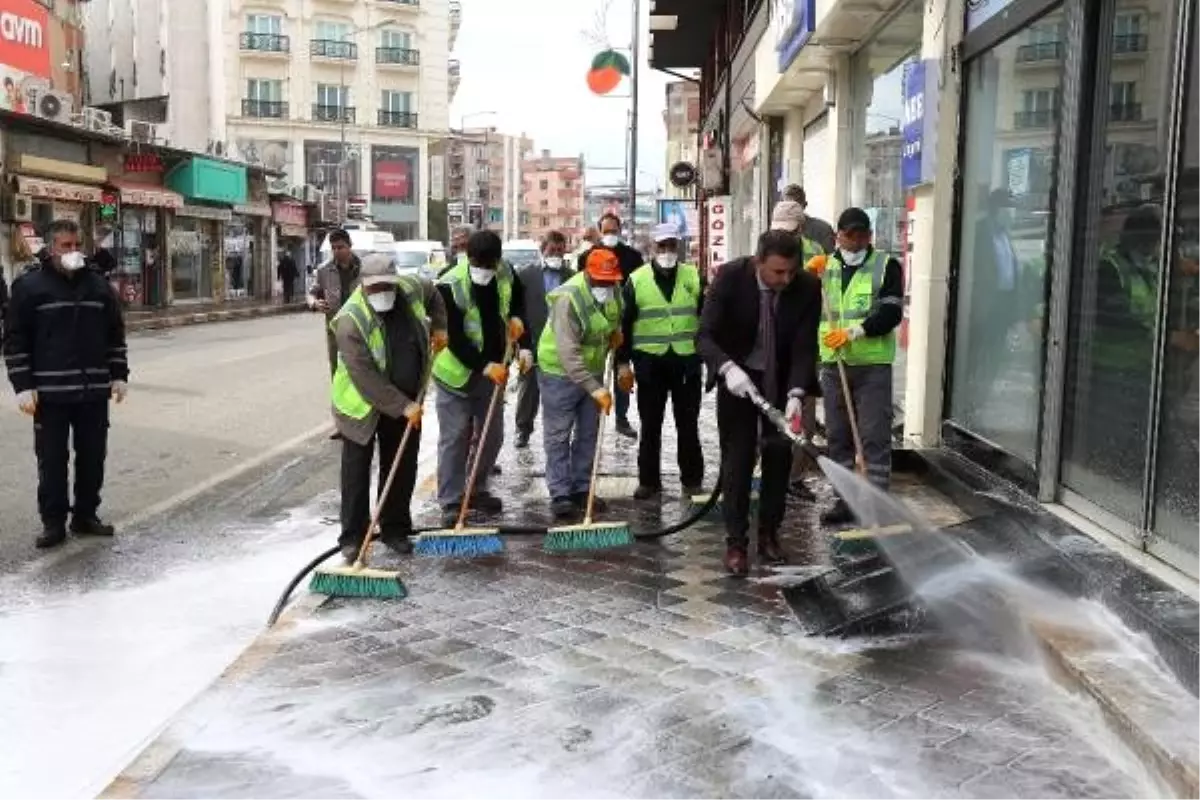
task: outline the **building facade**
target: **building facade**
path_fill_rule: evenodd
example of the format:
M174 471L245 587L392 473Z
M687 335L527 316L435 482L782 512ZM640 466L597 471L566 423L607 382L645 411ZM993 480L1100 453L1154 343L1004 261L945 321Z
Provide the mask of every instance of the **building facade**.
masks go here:
M698 165L700 108L700 86L698 82L680 80L666 83L666 104L663 114L667 137L667 147L664 165L664 197L669 200L692 199L696 196L696 186L676 187L669 181L670 169L674 164L684 162L694 166Z
M567 236L573 247L580 241L587 224L584 214L584 159L582 155L575 157L553 157L548 150L543 150L540 156L526 159L523 166L524 201L528 222L522 226L520 238L540 240L548 231L557 230Z
M1198 353L1200 346L1197 72L1196 6L1185 0L901 0L864 8L847 0L733 1L658 0L655 15L678 16L677 25L653 34L652 66L701 69L702 165L705 195L730 210L733 245L744 253L783 185L798 182L807 190L810 213L831 220L846 206L862 206L875 222L877 244L902 258L908 287L897 379L905 446L938 450L1014 483L1053 511L1195 576L1198 570Z
M529 220L525 199L522 171L524 162L533 148L533 141L525 136L504 134L493 127L456 130L439 146L445 150L448 218L450 226L468 224L497 231L505 240L519 238L523 229L528 230Z

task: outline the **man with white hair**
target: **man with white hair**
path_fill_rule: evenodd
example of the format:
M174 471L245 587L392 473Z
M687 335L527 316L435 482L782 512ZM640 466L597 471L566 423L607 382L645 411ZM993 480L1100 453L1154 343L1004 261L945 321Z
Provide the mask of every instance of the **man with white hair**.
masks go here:
M701 492L704 472L704 459L699 437L698 421L703 391L701 358L697 351L696 342L705 288L697 265L679 262L680 237L675 223L658 224L653 233L654 256L651 262L634 270L626 286L623 319L623 344L618 353L618 387L632 387L635 375L639 386L636 400L642 425L638 460L639 484L634 498L645 501L658 497L662 491L661 468L662 427L667 402L670 398L678 439L677 456L683 493L689 496Z

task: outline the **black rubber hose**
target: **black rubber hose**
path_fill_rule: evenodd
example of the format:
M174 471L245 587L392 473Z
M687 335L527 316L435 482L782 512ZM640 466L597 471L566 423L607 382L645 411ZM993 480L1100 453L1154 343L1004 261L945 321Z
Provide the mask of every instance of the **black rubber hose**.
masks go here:
M671 525L658 530L634 535L637 540L654 540L676 533L691 527L707 515L716 505L721 495L722 476L719 471L713 490L706 502L689 516ZM267 621L268 628L274 625L286 607L295 589L306 577L326 560L340 551L340 545L334 545L317 556L300 570L290 581L278 599ZM547 527L521 526L506 526L497 528L500 535L540 535L547 531ZM432 531L441 530L441 526L414 529L414 534Z

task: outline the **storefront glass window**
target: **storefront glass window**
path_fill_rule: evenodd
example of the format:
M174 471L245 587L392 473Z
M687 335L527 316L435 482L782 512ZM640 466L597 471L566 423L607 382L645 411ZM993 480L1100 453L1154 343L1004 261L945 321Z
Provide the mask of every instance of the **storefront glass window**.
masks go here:
M169 243L172 262L172 285L175 302L190 302L210 300L212 296L212 259L217 243L212 233L212 225L208 221L178 217L170 233Z
M1198 396L1198 354L1200 350L1200 156L1198 149L1200 134L1198 86L1200 82L1200 55L1196 51L1196 38L1194 34L1188 40L1191 44L1189 79L1185 105L1185 120L1182 132L1182 152L1175 213L1175 239L1171 254L1168 298L1167 331L1160 413L1154 529L1193 556L1193 564L1198 545L1198 504L1200 500L1197 465L1200 460L1200 400Z
M1031 90L1056 96L1062 80L1062 61L1037 61L1030 70L1019 60L1026 40L1016 36L973 59L966 68L966 114L963 124L962 192L958 220L957 290L949 419L1032 465L1036 461L1042 393L1044 297L1051 253L1051 217L1057 159L1058 115L1046 114L1030 125L1024 100ZM1042 25L1054 26L1061 13L1055 11Z
M1096 81L1096 127L1103 132L1104 149L1095 155L1093 174L1101 175L1085 224L1078 227L1086 233L1073 264L1061 479L1064 486L1135 526L1141 524L1149 433L1158 288L1162 271L1165 172L1169 167L1160 134L1171 106L1159 103L1143 104L1135 98L1167 97L1171 87L1171 0L1119 0L1115 24L1104 34L1114 38L1130 35L1132 19L1143 19L1148 45L1139 52L1114 55L1106 69L1108 82ZM1131 16L1122 9L1140 9L1151 13ZM1195 486L1195 459L1188 471Z

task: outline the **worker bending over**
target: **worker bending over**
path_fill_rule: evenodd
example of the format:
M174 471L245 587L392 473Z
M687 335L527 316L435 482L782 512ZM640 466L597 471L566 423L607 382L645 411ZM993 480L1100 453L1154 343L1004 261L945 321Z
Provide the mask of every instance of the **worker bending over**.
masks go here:
M600 413L609 414L613 407L613 396L603 382L608 352L621 346L621 274L617 256L608 248L596 247L587 252L584 269L549 294L549 319L538 341L539 382L543 408L543 432L547 482L554 515L560 519L574 516L586 505ZM625 391L633 389L632 374L625 379ZM601 510L603 503L596 497L594 510Z
M331 392L336 429L342 434L340 548L345 561L354 562L370 520L371 469L375 448L379 453L377 490L382 491L406 426L414 425L388 496L380 498L380 539L391 549L404 554L411 551L412 522L410 508L417 474L422 408L420 395L432 351L437 352L446 346L444 301L431 282L415 277L397 277L390 257L374 253L364 258L359 272L360 284L350 295L329 324L336 341L336 363Z
M677 436L677 458L684 496L700 493L704 474L704 459L699 436L698 422L703 392L701 359L695 348L705 289L697 266L678 263L679 232L673 223L658 224L653 235L655 253L651 263L635 269L624 290L623 343L619 356L619 381L632 385L636 373L639 389L636 399L642 425L638 456L639 484L633 497L643 501L659 496L662 490L661 471L662 428L667 401L671 401Z
M513 355L509 347L523 335L523 294L518 277L501 261L502 243L497 233L485 230L472 233L467 244L468 264L457 263L436 284L446 306L448 345L435 359L432 373L438 387L436 405L439 420L438 501L448 524L456 520L466 482L472 431L482 431L495 386L504 387L508 379L508 362ZM503 441L504 431L503 392L485 439L476 445L482 449L472 507L484 513L500 513L504 504L486 488Z
M855 448L837 363L843 361L864 452L866 477L875 486L887 492L890 484L893 407L893 382L892 369L896 348L895 330L901 321L903 310L903 277L899 261L873 248L870 218L861 208L852 207L843 212L837 222L837 250L826 261L821 280L829 315L820 324L820 387L824 398L826 431L830 459L847 468L855 467ZM821 516L823 524L834 525L853 521L853 514L840 496L834 507Z

